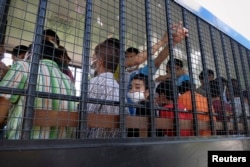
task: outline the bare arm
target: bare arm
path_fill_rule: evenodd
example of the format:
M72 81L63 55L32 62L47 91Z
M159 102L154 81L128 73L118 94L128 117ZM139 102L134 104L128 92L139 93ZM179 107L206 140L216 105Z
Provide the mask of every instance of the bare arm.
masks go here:
M174 45L181 42L184 38L188 36L188 30L183 27L181 22L178 23L180 24L174 24L172 28L174 33L173 34L173 43ZM169 50L168 46L166 46L155 59L154 61L155 63L155 67L158 68L159 68L161 64L169 55Z
M0 97L0 109L1 107L0 116L0 125L4 124L5 121L8 115L8 113L10 109L11 105L10 101L4 98L5 97Z
M125 59L125 65L126 67L130 67L141 64L142 63L147 60L147 50L143 50L145 51L139 53L136 57L130 57ZM152 46L152 54L154 55L156 52L157 51L168 42L167 34L165 34L162 39Z

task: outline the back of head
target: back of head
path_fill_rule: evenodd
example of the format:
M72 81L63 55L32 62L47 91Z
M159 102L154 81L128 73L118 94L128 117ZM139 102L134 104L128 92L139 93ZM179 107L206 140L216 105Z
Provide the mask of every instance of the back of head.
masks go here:
M40 58L43 59L47 59L52 60L57 62L57 60L58 62L61 54L62 56L63 52L63 51L57 48L52 42L45 40L46 41L42 41L41 46L41 50L40 54L41 52Z
M190 81L183 81L179 87L178 85L178 90L180 94L182 94L186 92L191 90L191 85Z
M114 73L119 63L120 45L118 45L119 40L118 40L114 38L109 38L95 47L95 52L96 56L101 58L103 60L105 68L113 73Z
M147 76L143 74L139 73L140 74L137 74L134 76L133 77L131 80L132 81L133 80L137 80L135 79L143 81L145 86L145 90L148 90L149 88L148 76Z
M172 81L168 80L167 80L163 82L162 82L158 85L156 89L156 94L157 92L160 96L160 94L164 94L166 98L166 99L170 100L174 100L174 93Z
M19 45L15 47L14 47L12 51L12 55L16 56L16 57L21 54L25 54L28 50L28 47L24 45Z
M43 35L46 36L50 36L55 38L56 39L56 43L59 47L60 43L60 40L56 32L50 29L47 29L43 31Z
M210 76L214 76L214 71L210 69L206 69L206 70L208 77ZM202 80L204 80L205 75L205 71L202 71L199 75L199 79Z
M180 59L176 59L176 58L172 61L174 61L174 65L177 66L181 67L182 69L183 67L183 63ZM167 63L167 67L171 67L171 61L170 59Z

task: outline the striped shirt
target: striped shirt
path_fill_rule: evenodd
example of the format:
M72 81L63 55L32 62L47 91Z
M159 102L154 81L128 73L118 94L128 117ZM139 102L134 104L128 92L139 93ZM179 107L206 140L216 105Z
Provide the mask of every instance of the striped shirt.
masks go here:
M108 73L103 73L91 79L89 84L88 95L89 98L100 99L100 100L119 101L119 86L117 82L114 78L113 73L107 72ZM114 114L118 115L119 113L119 106L106 105L102 104L94 104L88 103L87 108L87 112L103 113L108 114ZM91 138L108 138L117 137L118 135L118 130L120 129L112 129L111 131L107 129L99 128L91 128L88 133L88 137Z
M40 61L38 74L37 79L37 83L36 90L43 92L60 94L67 95L75 95L75 87L73 83L68 76L62 73L55 62L47 59L44 59ZM20 139L23 117L25 106L26 96L15 95L11 94L0 94L2 96L9 100L13 105L9 113L7 122L6 137L8 139ZM8 72L0 83L0 86L12 88L27 89L28 85L28 80L30 69L30 63L22 61L18 61L10 68ZM49 139L66 138L70 138L74 136L74 128L69 128L47 127L43 127L33 126L31 134L31 139ZM35 98L34 108L37 109L55 110L62 111L76 111L75 102L56 99L39 98Z

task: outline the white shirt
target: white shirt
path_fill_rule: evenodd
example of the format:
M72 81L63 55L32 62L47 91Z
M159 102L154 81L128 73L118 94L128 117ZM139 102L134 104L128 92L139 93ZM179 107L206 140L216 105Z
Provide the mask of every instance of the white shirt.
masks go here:
M88 96L89 98L93 98L97 100L99 99L104 100L115 101L119 102L119 86L117 82L114 78L113 73L107 72L99 75L91 79L89 83ZM118 115L119 113L119 106L110 105L98 104L94 104L88 103L87 106L87 112L103 113L108 114L114 114ZM120 129L112 129L111 131L107 129L99 128L93 128L89 129L88 137L91 138L112 138L118 136L118 130Z

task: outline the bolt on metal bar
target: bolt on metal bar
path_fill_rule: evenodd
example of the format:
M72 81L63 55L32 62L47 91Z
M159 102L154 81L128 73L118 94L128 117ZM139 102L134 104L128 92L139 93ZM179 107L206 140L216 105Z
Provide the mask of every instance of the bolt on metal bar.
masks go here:
M78 137L82 138L86 138L87 136L86 130L87 128L87 109L88 89L88 83L89 63L90 53L91 33L92 15L92 11L93 1L91 0L86 0L86 6L85 21L85 25L83 43L83 50L82 61L83 59L82 68L82 77L81 88L80 107L79 105L80 119L79 132L77 136Z
M41 44L43 37L43 33L45 21L47 2L47 0L40 0L38 10L36 23L34 43L33 44L33 54L31 58L30 72L29 81L28 79L27 97L24 114L23 125L21 138L24 139L30 139L31 130L33 125L34 109L35 96L36 92L37 78L38 71L41 51Z

